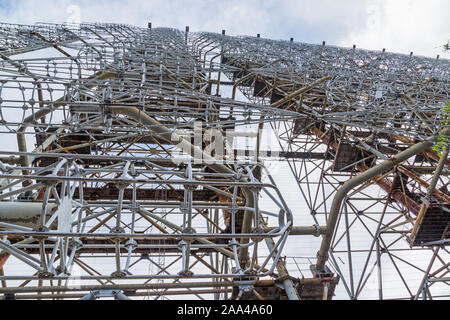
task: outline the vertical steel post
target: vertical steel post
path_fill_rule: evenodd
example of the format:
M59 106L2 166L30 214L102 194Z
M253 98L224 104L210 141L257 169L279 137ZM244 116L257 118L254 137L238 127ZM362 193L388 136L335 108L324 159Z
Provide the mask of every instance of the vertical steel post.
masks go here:
M378 283L379 289L378 287L379 295L379 300L383 300L383 294L382 277L381 258L380 241L379 236L380 238L380 234L377 234L376 237L376 242L377 262L378 279Z

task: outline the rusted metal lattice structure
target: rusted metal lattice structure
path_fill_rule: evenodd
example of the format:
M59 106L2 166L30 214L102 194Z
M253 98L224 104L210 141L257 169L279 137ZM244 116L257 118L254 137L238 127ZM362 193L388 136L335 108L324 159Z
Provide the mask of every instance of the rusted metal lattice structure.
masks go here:
M449 101L450 61L444 60L351 49L269 40L258 37L232 37L221 34L181 32L173 29L107 24L58 25L38 24L32 26L1 24L0 29L0 126L4 148L0 148L0 276L4 298L27 299L76 299L185 296L222 299L331 299L339 286L349 299L364 298L369 277L378 270L377 297L384 299L389 290L383 288L383 277L395 275L398 298L435 298L448 296L449 253L446 247L449 236L448 150L444 146L441 156L431 149L437 140L450 135L443 106ZM297 181L297 203L288 203L263 160L283 158ZM308 257L308 273L292 271L283 250L287 243L298 243L315 235L317 257ZM264 130L275 130L281 151L260 157ZM239 150L239 130L255 129L256 158L249 158L250 150ZM314 226L297 226L296 221L301 214L312 218ZM407 277L408 267L420 271L420 277Z

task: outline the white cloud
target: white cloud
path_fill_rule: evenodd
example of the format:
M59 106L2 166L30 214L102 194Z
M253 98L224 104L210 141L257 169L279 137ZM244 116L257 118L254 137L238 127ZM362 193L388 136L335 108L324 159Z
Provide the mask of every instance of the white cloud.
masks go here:
M154 26L174 27L182 29L188 24L193 31L206 31L219 32L225 28L228 34L236 35L261 33L263 37L278 39L288 39L293 36L297 41L319 43L324 39L330 44L349 46L355 44L359 47L378 50L385 48L392 52L408 53L412 50L417 54L434 56L442 52L441 47L449 37L447 16L450 11L450 2L446 0L317 0L313 1L299 0L213 0L136 0L132 1L108 0L60 0L16 0L0 4L0 20L6 22L32 24L39 21L62 23L74 17L67 9L72 5L78 5L81 10L81 20L87 22L112 22L132 24L145 27L150 20Z
M375 1L368 9L365 14L367 19L365 25L359 28L355 27L349 34L346 39L341 40L339 44L347 46L354 44L364 48L380 50L384 48L392 52L398 52L407 54L412 51L416 54L420 55L435 56L438 54L448 57L442 50L443 44L450 38L449 29L448 13L450 12L450 2L447 0L402 0L386 1Z

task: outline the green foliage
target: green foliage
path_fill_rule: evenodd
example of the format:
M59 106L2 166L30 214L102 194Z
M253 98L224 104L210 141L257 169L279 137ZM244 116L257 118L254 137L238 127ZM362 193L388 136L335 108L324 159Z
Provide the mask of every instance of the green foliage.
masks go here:
M433 150L437 152L440 156L442 156L442 152L444 148L448 144L447 139L445 136L441 135L438 139L438 141L433 148ZM442 108L442 118L441 123L445 126L449 126L450 124L450 101L447 105ZM450 42L448 42L443 46L445 51L450 51Z
M436 151L441 157L444 147L448 145L447 137L443 135L442 135L438 137L438 142L434 145L433 150ZM442 108L442 117L441 124L445 126L449 126L450 124L450 102Z
M444 126L448 126L450 123L450 102L445 106L444 106L442 110L443 118L441 121L441 122Z

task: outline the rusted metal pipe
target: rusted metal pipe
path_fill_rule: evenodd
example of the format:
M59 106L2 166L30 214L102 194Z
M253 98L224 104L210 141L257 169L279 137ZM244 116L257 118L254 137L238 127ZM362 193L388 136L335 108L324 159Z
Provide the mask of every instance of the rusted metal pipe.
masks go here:
M335 231L343 200L352 189L370 180L383 173L392 169L396 166L414 156L432 147L440 135L449 136L450 134L450 127L441 130L440 134L426 141L418 143L393 157L366 171L346 182L337 192L334 198L327 223L327 232L324 236L316 265L316 269L320 271L324 270L326 261L328 260L328 253L330 249L332 239Z
M424 150L424 155L434 160L439 161L440 159L439 155L435 151L431 150L426 150L425 152ZM393 134L390 135L390 136L395 139L404 143L408 144L412 144L415 142L412 140L408 139L408 138ZM450 159L447 159L446 161L446 165L449 166L450 166Z
M416 201L412 199L403 192L399 190L392 190L392 184L389 180L382 176L374 178L374 182L383 190L387 193L391 193L391 198L403 205L412 213L417 216L420 211L420 205ZM312 127L311 132L317 136L322 142L328 145L336 152L338 149L338 144L330 139L330 137L320 130L318 128ZM360 163L356 164L356 168L361 172L365 172L371 168L361 161Z
M325 235L327 231L327 227L325 226L293 226L291 230L289 234L289 235L294 236L303 236L307 235L314 236L318 237L322 235ZM265 232L270 232L277 229L276 227L269 227L264 229Z
M0 269L3 269L3 267L6 263L8 259L10 256L10 254L6 252L2 252L1 254L0 252Z

